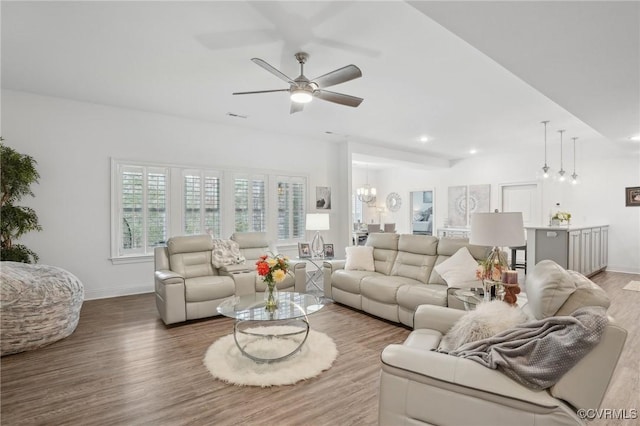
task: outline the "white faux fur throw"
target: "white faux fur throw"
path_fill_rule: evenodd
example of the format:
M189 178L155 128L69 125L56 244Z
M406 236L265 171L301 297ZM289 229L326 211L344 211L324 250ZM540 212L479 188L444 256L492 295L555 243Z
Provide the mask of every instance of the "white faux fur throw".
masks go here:
M454 325L448 333L443 337L438 350L446 352L454 350L467 343L476 341L490 337L527 321L527 317L520 308L514 307L502 301L495 300L493 301L479 304L476 309L467 313L459 320Z

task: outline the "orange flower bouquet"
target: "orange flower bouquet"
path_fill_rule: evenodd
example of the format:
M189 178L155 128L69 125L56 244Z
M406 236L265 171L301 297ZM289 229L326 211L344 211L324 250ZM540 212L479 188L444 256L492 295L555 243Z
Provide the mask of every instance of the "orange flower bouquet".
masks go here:
M258 274L263 277L263 281L267 284L266 304L265 309L272 311L277 309L277 294L276 283L280 283L285 279L289 269L289 261L288 257L281 255L277 255L273 256L263 255L256 262L256 269Z

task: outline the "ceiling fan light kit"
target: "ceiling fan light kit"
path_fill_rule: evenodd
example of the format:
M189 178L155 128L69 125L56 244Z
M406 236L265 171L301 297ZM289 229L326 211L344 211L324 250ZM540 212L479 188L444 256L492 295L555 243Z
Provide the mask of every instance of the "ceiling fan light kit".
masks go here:
M258 65L289 84L289 89L280 89L256 91L244 92L234 92L233 95L238 95L281 92L289 92L292 103L291 108L291 113L299 112L303 110L303 105L310 102L315 97L330 102L352 107L358 107L364 99L358 97L330 91L324 90L324 88L339 84L361 77L362 73L358 67L352 64L335 70L311 80L304 76L304 65L309 57L307 53L303 52L299 52L294 55L300 65L300 74L297 78L292 79L260 58L253 58L252 61Z

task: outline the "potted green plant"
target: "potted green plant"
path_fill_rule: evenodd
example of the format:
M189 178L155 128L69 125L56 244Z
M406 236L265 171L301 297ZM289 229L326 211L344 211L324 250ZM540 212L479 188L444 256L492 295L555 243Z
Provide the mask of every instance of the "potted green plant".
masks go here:
M37 254L22 244L14 244L13 241L30 231L39 231L43 228L38 223L38 218L33 208L15 205L26 195L34 196L30 185L38 182L39 174L36 169L37 162L30 156L19 153L13 149L4 145L2 137L0 137L0 158L1 176L0 181L1 197L0 220L0 261L13 261L27 263L36 263L39 258Z

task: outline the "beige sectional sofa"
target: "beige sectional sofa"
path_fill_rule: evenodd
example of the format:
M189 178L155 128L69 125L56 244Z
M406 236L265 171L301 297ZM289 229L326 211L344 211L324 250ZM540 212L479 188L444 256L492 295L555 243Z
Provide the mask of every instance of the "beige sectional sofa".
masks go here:
M457 252L461 247L466 246L473 257L478 260L485 259L490 251L489 247L469 245L467 239L439 239L434 236L387 233L374 233L369 235L366 246L373 247L375 271L345 270L345 260L328 260L323 263L324 281L324 295L339 303L349 306L391 321L397 322L413 327L413 317L418 306L424 304L462 308L462 304L451 293L447 284L435 270L434 266L444 261Z

